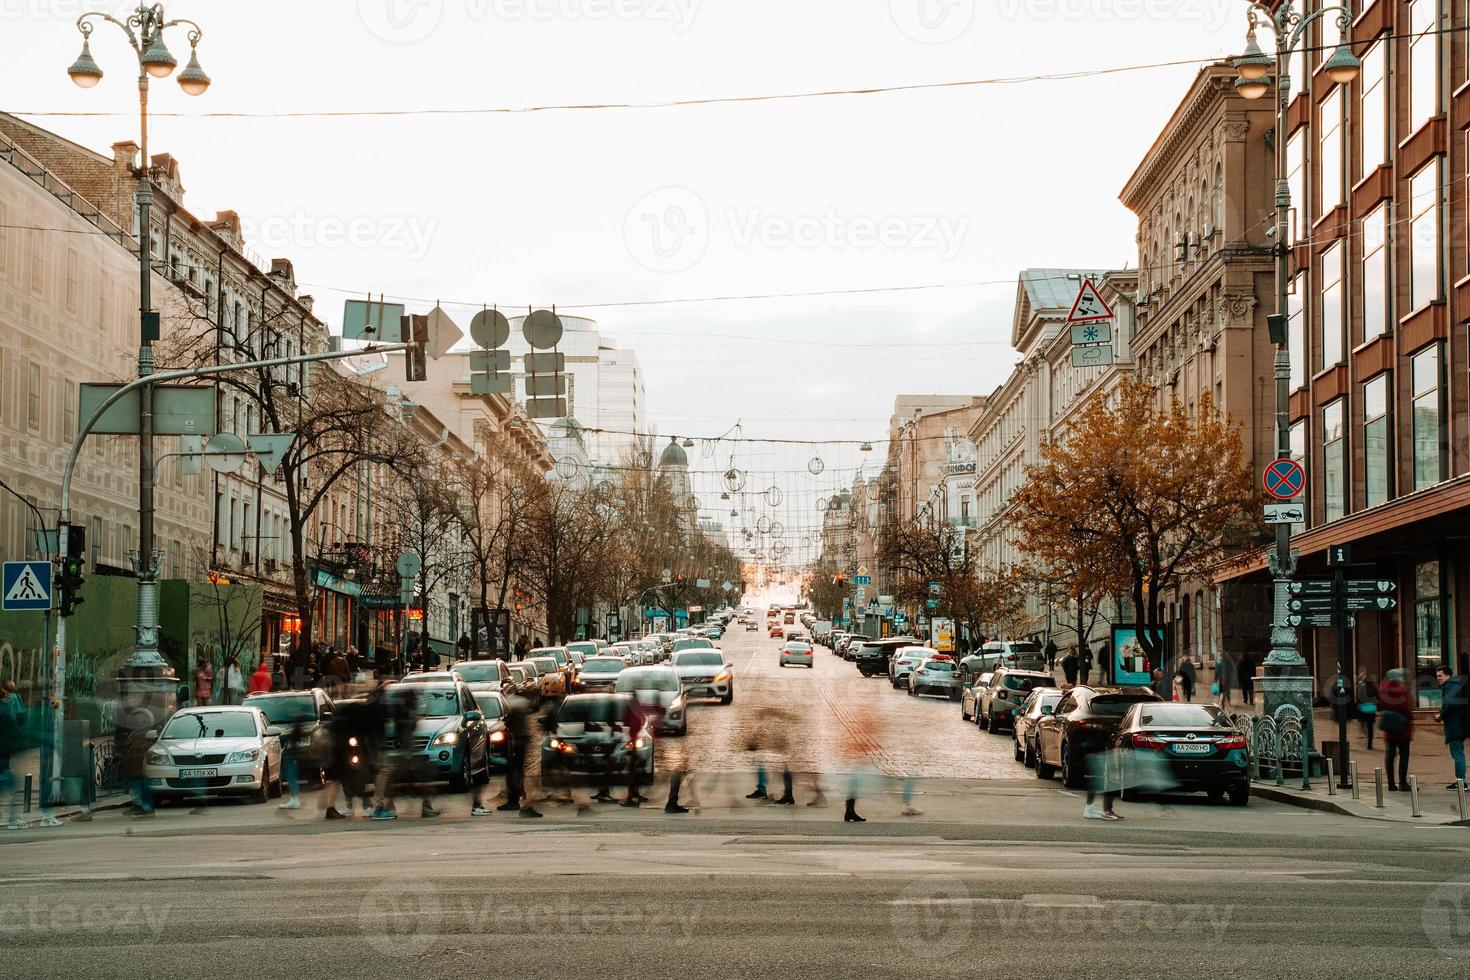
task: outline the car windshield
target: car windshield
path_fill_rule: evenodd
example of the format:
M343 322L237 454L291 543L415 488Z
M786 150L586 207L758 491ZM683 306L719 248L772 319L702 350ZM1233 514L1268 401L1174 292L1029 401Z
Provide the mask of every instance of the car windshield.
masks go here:
M1121 717L1134 703L1152 700L1144 696L1130 695L1106 695L1093 698L1089 703L1086 710L1086 714L1096 716Z
M411 693L414 697L414 706L415 714L420 717L446 717L461 714L461 708L458 688L449 686L414 685L411 691L390 687L388 698L391 703L398 703Z
M723 655L716 651L705 652L699 651L685 652L675 656L674 665L683 667L696 666L723 666Z
M1027 692L1038 686L1045 687L1055 686L1054 678L1044 677L1040 678L1022 675L1004 675L1003 682L1005 687L1011 690L1022 692Z
M674 642L674 652L696 648L713 648L713 644L708 639L700 638L686 638Z
M679 682L677 676L670 671L664 670L627 671L619 676L616 687L619 692L630 693L637 691L650 691L671 692L679 690Z
M587 661L583 668L583 673L617 673L624 669L624 664L622 660L618 659L599 658Z
M269 697L249 700L250 706L259 708L271 724L282 725L304 720L314 720L316 715L315 700L310 694L282 697Z
M923 669L928 672L954 672L954 664L950 661L930 660L923 663Z
M498 682L500 676L498 664L472 664L464 663L455 665L454 670L467 682Z
M547 657L545 658L538 658L530 662L541 674L553 673L559 668L554 658Z
M221 738L238 738L258 735L255 715L246 711L225 712L176 713L160 735L164 739Z
M1233 728L1228 718L1218 707L1213 705L1162 702L1139 709L1138 724L1143 727L1168 728L1178 727L1195 728Z
M595 643L588 642L576 642L569 645L565 648L569 651L580 652L588 656L592 656L596 655L598 649Z
M557 723L616 723L621 721L625 712L625 702L618 699L604 698L593 698L581 699L573 698L564 702L557 715Z

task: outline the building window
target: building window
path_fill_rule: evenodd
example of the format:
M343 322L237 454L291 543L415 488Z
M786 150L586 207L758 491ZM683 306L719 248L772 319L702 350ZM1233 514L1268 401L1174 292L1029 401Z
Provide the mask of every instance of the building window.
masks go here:
M1416 310L1442 297L1440 269L1442 222L1441 160L1437 157L1410 178L1411 202L1410 247L1411 307Z
M1372 507L1389 501L1392 491L1391 439L1392 435L1390 419L1389 374L1385 371L1363 384L1363 442L1365 462L1364 507Z
M1294 282L1292 291L1288 297L1288 344L1290 363L1290 383L1293 391L1305 386L1307 373L1306 369L1307 361L1305 322L1303 310L1303 297L1305 289L1305 275L1299 275Z
M1323 472L1324 502L1323 511L1324 523L1340 519L1347 513L1346 446L1343 422L1344 410L1344 399L1339 398L1323 408Z
M1306 420L1302 420L1291 425L1288 430L1289 450L1291 458L1306 467L1307 437ZM1307 522L1301 522L1290 526L1290 534L1296 534L1306 530Z
M41 369L39 364L32 362L27 366L27 426L31 429L39 429L41 422Z
M63 439L69 443L74 440L76 433L76 414L78 406L78 397L75 380L64 380L62 396L63 400Z
M1445 655L1444 640L1447 633L1445 618L1448 605L1445 601L1440 562L1430 561L1415 565L1414 601L1415 675L1422 682L1418 684L1420 707L1437 707L1441 700L1441 692L1433 677L1436 668L1448 662Z
M1365 176L1387 162L1388 136L1387 116L1388 88L1386 81L1386 43L1380 39L1373 44L1363 56L1360 136L1361 144L1361 176Z
M1308 210L1306 197L1305 158L1304 148L1305 131L1298 131L1289 138L1287 145L1287 178L1292 207L1298 219L1292 224L1288 214L1288 244L1293 244L1308 234L1307 225Z
M1419 490L1442 482L1445 477L1444 415L1441 379L1440 344L1436 343L1413 356L1411 373L1412 391L1412 432L1414 489Z
M1415 132L1437 113L1439 108L1439 60L1438 56L1439 38L1435 30L1438 19L1438 0L1413 0L1409 5L1410 50L1409 133Z
M100 566L102 553L102 538L103 530L101 518L93 516L90 521L90 549L91 553L90 560L91 567L94 572Z
M1389 277L1390 266L1387 227L1387 204L1382 204L1362 219L1363 258L1362 263L1362 284L1365 341L1388 334L1391 320Z
M1317 211L1319 217L1343 203L1344 129L1342 125L1343 91L1341 87L1336 87L1322 102L1320 108L1319 140L1321 179L1321 195Z
M1322 365L1324 369L1340 363L1343 359L1346 322L1343 285L1344 271L1344 249L1340 242L1334 244L1324 251L1322 271L1323 283L1321 298L1322 328Z

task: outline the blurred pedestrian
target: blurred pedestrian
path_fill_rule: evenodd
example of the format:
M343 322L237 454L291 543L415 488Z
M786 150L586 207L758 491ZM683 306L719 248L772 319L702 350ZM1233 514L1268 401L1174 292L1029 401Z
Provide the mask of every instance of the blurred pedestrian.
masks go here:
M14 680L7 680L0 689L0 800L8 799L9 809L8 827L13 830L23 829L25 825L20 818L20 794L17 780L12 768L12 758L23 748L24 718L24 708L18 696L13 694L15 687Z
M262 657L255 670L251 675L248 688L248 694L267 693L272 689L272 679L266 659Z
M1187 655L1181 658L1178 671L1182 700L1187 702L1192 701L1196 685L1197 673L1191 658Z
M1237 674L1241 691L1242 700L1245 704L1254 705L1254 691L1255 669L1256 665L1251 654L1247 652L1242 655L1238 664Z
M531 647L528 637L522 633L515 646L514 652L516 662L524 661Z
M301 698L293 697L286 699L288 703L285 731L282 736L282 772L289 794L288 799L279 805L278 810L295 810L301 807L299 792L301 765L303 761L303 746L307 741L307 727L315 722L315 714L308 702Z
M1105 762L1106 754L1100 746L1095 746L1090 749L1083 748L1082 762L1088 783L1087 797L1083 810L1083 817L1087 819L1099 819L1115 821L1123 821L1123 817L1115 812L1114 807L1121 788L1110 783ZM1102 805L1099 809L1097 800L1098 795L1102 795Z
M1366 669L1360 669L1355 680L1355 715L1364 731L1367 749L1371 751L1374 747L1374 735L1377 711L1378 686L1371 678Z
M1444 738L1453 763L1455 780L1445 788L1452 789L1465 782L1467 775L1465 741L1470 735L1470 691L1467 687L1467 677L1463 675L1453 675L1448 666L1440 666L1436 671L1436 678L1441 688L1441 708L1436 717L1443 725Z
M154 743L146 737L147 732L142 729L119 729L114 733L114 743L119 751L119 770L128 787L131 799L128 811L133 817L146 818L154 816L155 804L150 785L146 777L145 764L147 754L153 747ZM12 827L14 827L14 816L12 812Z
M282 691L287 689L288 685L288 678L279 657L272 657L274 664L272 679L273 690Z
M347 658L341 651L333 653L329 661L324 678L325 685L328 693L337 696L341 696L341 692L347 689L351 681L351 668Z
M874 714L870 707L853 705L854 724L845 727L842 749L850 767L849 781L843 822L867 822L856 812L856 806L872 773L868 753L875 746L881 744L880 716Z
M1084 641L1078 649L1076 654L1077 672L1079 680L1082 685L1088 685L1093 664L1093 657L1089 645Z
M1215 684L1217 688L1218 704L1222 710L1228 710L1231 705L1231 692L1236 683L1235 663L1229 654L1221 654L1218 658L1215 665Z
M390 694L385 692L383 699L383 727L377 760L378 769L375 781L374 820L397 820L395 794L398 782L406 775L407 761L404 747L411 747L415 712L413 704L415 694L410 686L406 685Z
M194 696L195 704L199 706L206 706L210 704L214 686L214 672L207 654L202 648L196 645L196 664L194 674Z
M1062 659L1062 668L1067 686L1076 686L1078 677L1078 659L1075 647L1069 649Z
M1105 679L1113 674L1113 667L1110 642L1104 639L1093 661L1099 671L1101 678Z
M1172 695L1170 684L1165 679L1163 670L1159 668L1154 668L1151 674L1151 688L1162 700L1170 700Z
M625 807L636 807L648 799L642 795L640 786L642 774L639 770L636 753L632 751L632 745L647 734L647 729L650 722L650 714L634 696L628 703L627 711L622 721L626 734L628 747L628 780L625 798L621 804Z
M1388 671L1378 688L1377 717L1385 746L1385 767L1390 791L1397 790L1408 791L1407 779L1413 730L1413 700L1405 682L1405 671L1395 668ZM1397 757L1398 764L1396 781L1394 764Z
M243 673L239 664L237 655L231 653L226 661L222 681L222 703L229 705L234 705L242 703L246 687Z
M1049 637L1043 651L1047 666L1049 670L1055 669L1056 657L1058 652L1058 648L1053 639Z
M525 786L525 766L529 740L530 703L518 694L514 694L508 699L505 717L505 729L507 737L507 763L505 776L506 784L506 802L496 809L503 812L519 812L522 817L539 818L543 815L533 807L526 795ZM490 811L478 802L472 809L473 815L485 815Z

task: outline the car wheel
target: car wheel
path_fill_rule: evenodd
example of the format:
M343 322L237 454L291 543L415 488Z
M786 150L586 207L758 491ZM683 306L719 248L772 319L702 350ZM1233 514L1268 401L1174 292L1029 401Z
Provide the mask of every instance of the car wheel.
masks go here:
M981 730L988 730L988 721L985 715L980 710L978 699L975 704L975 710L977 725Z
M451 792L463 792L470 786L470 754L468 748L462 757L460 772L451 777L449 785Z
M281 778L278 775L274 780L269 783L269 798L276 799L281 797L283 791Z
M963 722L971 720L971 714L966 708L962 697L961 702L961 714Z
M730 705L733 701L734 694L733 693L733 687L721 700L721 705Z
M1039 779L1047 780L1051 778L1054 771L1053 767L1046 763L1038 744L1036 752L1036 761L1035 770L1036 774Z
M267 802L269 798L269 789L271 778L269 763L263 765L261 784L252 796L252 802L263 804Z
M1063 785L1069 788L1081 788L1083 784L1082 774L1078 772L1077 760L1067 745L1063 743L1060 756L1061 766L1061 774Z
M1013 736L1013 757L1016 762L1024 762L1024 753L1021 744Z
M1240 783L1232 784L1227 791L1230 806L1242 807L1247 806L1249 802L1250 792L1249 784L1241 781Z
M1000 729L992 707L988 713L986 728L991 734L999 734Z
M1037 765L1037 755L1035 747L1031 740L1029 738L1024 742L1022 764L1028 768L1035 768Z

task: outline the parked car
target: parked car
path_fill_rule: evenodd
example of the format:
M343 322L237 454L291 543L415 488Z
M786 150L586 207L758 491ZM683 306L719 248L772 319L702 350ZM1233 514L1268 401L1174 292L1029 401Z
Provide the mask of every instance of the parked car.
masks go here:
M792 639L784 643L780 651L779 660L779 666L783 667L789 664L814 668L814 664L812 656L812 647L809 643Z
M465 681L477 698L483 693L491 693L509 695L516 687L510 675L509 666L506 662L496 659L470 660L457 662L451 666L451 671Z
M989 684L992 677L992 672L985 672L975 677L970 686L962 688L961 703L962 720L970 720L975 714L975 706L980 691Z
M397 702L409 697L415 698L413 732L401 735L387 746L408 751L406 782L446 782L456 791L465 789L473 782L487 782L490 772L488 737L485 718L467 684L457 678L440 679L435 674L424 674L411 684L406 678L388 689L386 698L390 711Z
M960 697L959 681L955 663L949 659L936 659L931 657L920 662L908 676L909 695L934 694L942 695L952 700Z
M1056 687L1034 687L1022 705L1013 715L1012 733L1015 759L1029 768L1034 768L1036 764L1035 726L1043 716L1052 714L1064 693Z
M642 666L621 671L616 678L616 692L633 695L650 715L650 725L655 731L678 735L687 734L687 702L678 674L669 666Z
M924 647L912 646L900 649L890 659L888 672L891 684L894 688L907 687L908 676L919 663L934 654L934 650Z
M1056 681L1052 675L1042 672L1002 667L993 672L990 683L977 692L975 714L977 726L998 735L1001 726L1011 725L1013 713L1034 687L1056 688Z
M852 660L864 676L873 676L880 673L886 674L890 658L894 652L907 647L920 645L920 641L914 636L900 636L874 640L864 640L853 655Z
M185 707L176 712L159 730L146 733L154 742L145 755L144 774L158 803L182 797L243 795L260 804L281 793L281 727L270 724L262 709L250 705Z
M268 724L282 729L282 749L295 748L302 778L320 779L329 764L331 753L327 728L334 713L334 702L320 687L305 691L286 691L251 694L244 699L245 706L258 708L265 714Z
M538 673L533 665L522 662L508 665L514 685L514 694L526 700L534 710L542 704L542 698Z
M618 675L629 666L621 656L595 656L588 659L579 671L574 680L574 690L580 693L604 692L615 690Z
M695 648L676 652L671 661L671 666L679 677L686 697L698 697L715 698L727 705L732 703L734 694L733 673L722 652L715 648L703 649Z
M993 669L1000 666L1039 671L1048 670L1043 649L1036 641L1022 640L987 641L980 650L981 657L992 654L995 658L994 662L985 666Z
M1232 806L1247 806L1251 790L1246 737L1235 728L1226 714L1216 705L1158 701L1130 705L1107 743L1116 769L1110 774L1127 798L1133 798L1156 782L1161 771L1167 773L1166 783L1171 791L1206 792L1213 801L1227 796Z
M628 782L630 769L638 774L640 783L651 783L654 775L654 738L647 728L637 732L628 731L627 723L634 697L623 693L571 694L559 706L541 745L541 781L550 785L580 785L613 782L623 786Z
M567 679L554 657L553 656L529 658L524 662L532 665L537 671L541 697L555 699L565 696L567 692Z
M1053 713L1039 719L1036 724L1037 775L1044 780L1059 768L1065 786L1079 789L1085 784L1084 758L1090 753L1103 749L1123 716L1134 703L1163 701L1156 693L1146 687L1098 687L1078 685L1068 690Z

